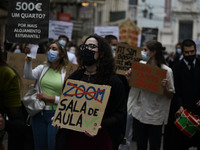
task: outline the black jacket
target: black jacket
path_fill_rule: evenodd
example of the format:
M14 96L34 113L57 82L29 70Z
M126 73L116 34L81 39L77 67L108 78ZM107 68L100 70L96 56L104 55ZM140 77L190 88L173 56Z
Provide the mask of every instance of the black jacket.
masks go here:
M124 132L126 125L127 107L127 103L124 85L117 75L113 75L109 77L109 81L108 85L112 86L111 87L111 91L110 94L102 122L101 126L107 130L112 141L113 149L114 150L118 150L118 147L122 140L124 136ZM81 80L83 76L83 71L80 71L78 70L76 71L70 75L68 79ZM61 130L58 132L56 141L57 149L61 150L57 147L61 147L62 146L58 144L62 141L60 141L59 143L59 136L61 136L60 140L61 138L63 141L63 137L64 137L67 138L68 130L67 132L66 128L62 135L61 132Z
M194 72L191 72L188 68L183 59L182 60L175 64L174 68L173 66L174 80L176 93L174 99L176 101L177 107L178 108L181 106L195 114L200 116L200 109L196 104L200 99L200 62L197 58L196 60L195 69L194 67Z

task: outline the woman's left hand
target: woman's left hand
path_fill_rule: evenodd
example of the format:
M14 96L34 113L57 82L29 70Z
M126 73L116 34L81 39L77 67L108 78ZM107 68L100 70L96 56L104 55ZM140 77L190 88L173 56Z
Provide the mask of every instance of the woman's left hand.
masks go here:
M166 78L161 81L161 85L165 88L167 88L168 84L168 80Z
M95 137L97 135L93 135L86 131L84 132L87 136L91 137ZM103 127L99 126L99 130L100 129Z

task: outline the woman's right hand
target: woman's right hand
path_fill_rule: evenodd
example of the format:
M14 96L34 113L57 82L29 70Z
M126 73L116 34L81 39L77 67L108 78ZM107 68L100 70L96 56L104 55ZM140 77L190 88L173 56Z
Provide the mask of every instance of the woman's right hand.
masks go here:
M125 76L128 82L130 80L132 69L130 67L129 69L125 74Z
M26 55L30 53L30 49L28 45L26 47L25 45L24 52Z

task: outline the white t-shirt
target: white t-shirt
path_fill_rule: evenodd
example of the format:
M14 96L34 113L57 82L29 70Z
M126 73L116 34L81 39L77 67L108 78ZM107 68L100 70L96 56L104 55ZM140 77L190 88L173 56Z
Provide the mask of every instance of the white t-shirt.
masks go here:
M71 62L73 64L77 64L77 60L75 55L69 52L67 52L68 58L69 58L69 62Z

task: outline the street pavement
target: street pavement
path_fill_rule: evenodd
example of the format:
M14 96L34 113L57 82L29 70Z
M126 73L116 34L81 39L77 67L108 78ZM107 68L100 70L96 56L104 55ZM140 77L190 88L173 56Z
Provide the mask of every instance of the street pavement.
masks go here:
M132 141L131 144L131 150L137 150L137 147L135 141ZM7 141L8 143L7 138L7 133L4 138L4 142L3 140L5 150L7 150ZM196 149L198 148L192 147L188 150L198 150ZM162 144L161 146L161 150L164 150L162 148Z

